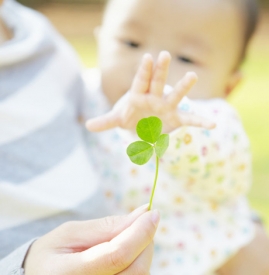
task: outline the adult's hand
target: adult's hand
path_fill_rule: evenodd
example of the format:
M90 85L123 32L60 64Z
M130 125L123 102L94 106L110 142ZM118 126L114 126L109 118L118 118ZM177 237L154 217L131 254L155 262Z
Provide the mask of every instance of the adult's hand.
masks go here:
M108 217L101 219L77 222L68 222L60 226L34 242L29 251L24 264L25 271L25 275L87 275L91 274L98 275L110 275L119 274L123 275L132 274L149 274L150 267L153 253L153 239L159 220L159 215L158 211L147 211L147 206L143 206L126 216Z

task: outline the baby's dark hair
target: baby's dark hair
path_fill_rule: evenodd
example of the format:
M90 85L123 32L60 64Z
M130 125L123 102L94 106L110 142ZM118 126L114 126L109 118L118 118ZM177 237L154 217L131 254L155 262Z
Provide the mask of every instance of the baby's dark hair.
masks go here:
M242 53L240 59L240 64L245 59L249 43L257 27L259 18L259 8L257 0L237 0L239 5L239 7L242 12L244 23L245 29L243 39L243 46Z

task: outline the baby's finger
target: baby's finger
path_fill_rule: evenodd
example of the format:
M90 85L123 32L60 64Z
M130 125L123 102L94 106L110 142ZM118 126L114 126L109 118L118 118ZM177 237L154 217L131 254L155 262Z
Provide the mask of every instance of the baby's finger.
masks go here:
M151 83L150 82L150 87L149 92L154 95L160 97L163 95L164 86L165 86L169 68L170 63L171 59L169 52L165 51L163 51L159 54L158 59L154 71Z
M110 112L99 117L94 118L87 121L85 125L88 131L95 132L99 132L111 129L117 127L119 127L119 121L117 116L111 111L112 112Z
M169 104L174 107L176 107L180 102L185 95L189 92L193 85L197 82L198 78L197 75L193 72L189 72L185 74L185 75L176 85L173 92L168 95L166 99Z
M133 93L143 94L149 91L150 80L152 75L152 69L153 63L152 58L150 54L145 54L142 59L142 62L138 69L138 70L135 76L131 87L130 92Z
M208 119L202 117L194 114L180 114L178 122L180 123L178 124L189 126L199 127L208 129L212 129L216 127L216 124Z

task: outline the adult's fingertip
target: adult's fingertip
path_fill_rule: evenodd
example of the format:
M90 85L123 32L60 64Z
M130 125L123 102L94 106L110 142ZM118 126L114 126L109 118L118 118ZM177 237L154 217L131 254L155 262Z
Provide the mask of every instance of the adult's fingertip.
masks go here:
M149 211L151 212L150 215L151 220L155 226L156 227L158 226L160 219L160 214L158 210L151 210L153 211Z

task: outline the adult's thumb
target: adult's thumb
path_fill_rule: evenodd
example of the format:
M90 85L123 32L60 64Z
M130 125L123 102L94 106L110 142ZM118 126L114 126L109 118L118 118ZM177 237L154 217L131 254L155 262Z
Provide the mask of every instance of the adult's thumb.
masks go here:
M159 214L157 210L146 212L136 219L133 223L114 238L111 241L102 243L91 248L83 252L74 254L73 263L74 264L73 268L76 272L71 274L80 274L111 275L116 274L124 270L130 266L148 246L152 242L159 220ZM151 257L148 257L148 261L151 262Z

